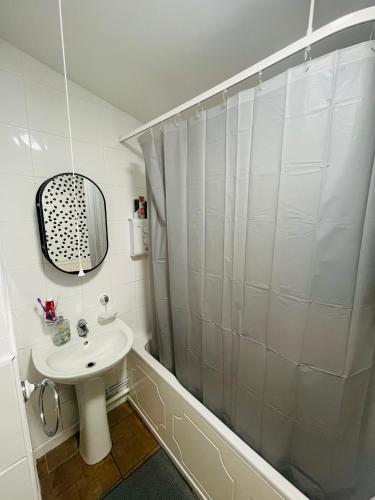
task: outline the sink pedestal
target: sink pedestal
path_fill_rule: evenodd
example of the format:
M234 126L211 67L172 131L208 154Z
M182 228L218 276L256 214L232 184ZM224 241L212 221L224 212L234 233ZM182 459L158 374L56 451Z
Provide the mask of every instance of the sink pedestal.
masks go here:
M99 377L76 384L76 392L78 401L80 422L80 431L79 450L82 457L87 464L92 465L100 461L109 454L112 446L107 417L104 379Z
M75 386L78 401L80 420L80 453L86 463L90 465L100 462L110 451L112 446L109 429L106 408L104 376L107 372L124 360L134 341L134 335L131 329L124 323L117 318L105 325L97 324L87 337L73 337L68 343L61 346L55 346L52 342L37 344L32 348L32 359L37 371L45 377L61 384L70 384Z

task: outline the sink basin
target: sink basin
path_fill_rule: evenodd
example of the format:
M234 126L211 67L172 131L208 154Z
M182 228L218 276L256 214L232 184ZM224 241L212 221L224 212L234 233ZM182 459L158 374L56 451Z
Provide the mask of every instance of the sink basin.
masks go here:
M66 344L62 346L47 345L43 344L34 346L32 350L32 359L37 370L45 377L59 383L75 385L79 409L80 423L80 452L85 462L91 465L100 461L110 452L112 445L110 436L106 409L104 373L125 358L126 354L130 351L134 340L134 335L131 329L121 320L117 319L110 324L98 327L92 334L91 330L85 339L77 336Z
M122 328L117 327L110 330L90 334L85 338L78 337L62 346L42 345L35 346L32 351L32 356L34 364L37 369L42 375L55 381L66 384L76 384L85 380L99 376L122 360L130 350L134 339L133 333L129 327L123 323Z

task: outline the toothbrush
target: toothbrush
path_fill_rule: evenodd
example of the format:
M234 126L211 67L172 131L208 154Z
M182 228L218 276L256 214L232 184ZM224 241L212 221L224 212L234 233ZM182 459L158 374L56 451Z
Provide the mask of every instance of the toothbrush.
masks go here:
M37 298L37 301L41 306L44 312L46 313L47 311L46 307L44 306L40 298Z

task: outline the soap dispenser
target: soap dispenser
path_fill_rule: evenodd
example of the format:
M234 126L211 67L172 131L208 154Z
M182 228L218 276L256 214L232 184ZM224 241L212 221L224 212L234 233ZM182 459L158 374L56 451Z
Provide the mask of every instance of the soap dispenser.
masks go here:
M52 336L53 342L56 346L60 346L66 343L70 340L71 336L70 327L70 323L68 319L64 318L61 313L57 318L55 322L51 325L53 329L52 332Z

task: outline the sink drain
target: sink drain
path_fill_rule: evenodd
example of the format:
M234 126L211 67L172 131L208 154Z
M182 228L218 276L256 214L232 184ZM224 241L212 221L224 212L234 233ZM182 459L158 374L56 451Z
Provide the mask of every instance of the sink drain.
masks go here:
M96 364L96 362L90 361L92 362L89 362L86 364L86 368L91 368L95 366Z

